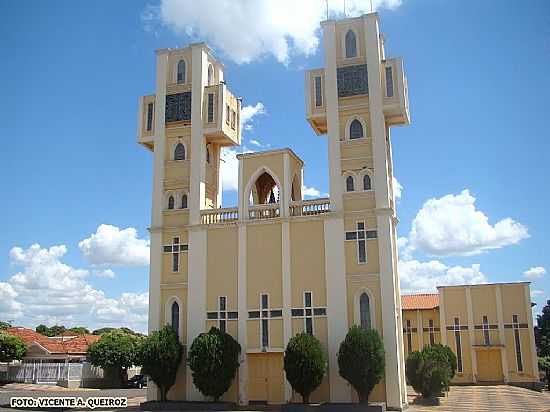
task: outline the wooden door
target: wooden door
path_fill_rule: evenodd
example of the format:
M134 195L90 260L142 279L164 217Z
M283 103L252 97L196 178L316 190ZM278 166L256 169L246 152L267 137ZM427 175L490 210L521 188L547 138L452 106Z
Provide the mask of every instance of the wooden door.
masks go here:
M478 381L483 382L503 382L503 375L502 368L501 355L500 350L482 350L476 352L477 358L477 365Z
M268 364L266 361L266 356L263 354L248 354L248 368L249 380L248 395L250 401L268 401Z
M284 384L283 367L284 362L282 353L271 353L268 357L268 403L275 404L279 404L284 402Z

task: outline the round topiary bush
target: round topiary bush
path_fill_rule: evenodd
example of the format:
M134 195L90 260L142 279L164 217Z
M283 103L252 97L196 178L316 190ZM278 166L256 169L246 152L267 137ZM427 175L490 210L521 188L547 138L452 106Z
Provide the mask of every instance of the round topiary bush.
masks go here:
M445 390L448 390L450 382L456 371L456 357L449 347L441 345L426 346L422 351L416 351L411 353L408 357L406 363L406 375L408 383L419 393L425 398L432 398Z
M195 385L203 395L211 397L216 401L229 389L239 366L239 356L241 348L238 342L230 335L213 326L208 333L202 333L195 338L190 348L188 355L188 363L192 371L193 381Z
M293 389L301 395L304 403L309 403L310 394L320 385L325 374L327 361L319 340L314 336L304 333L300 333L290 339L285 350L284 363L284 367L286 378L291 385Z
M180 364L183 348L179 341L176 333L172 327L167 325L163 329L154 332L144 339L141 345L140 355L143 373L151 378L159 388L161 396L161 401L165 401L167 392L173 385L176 379L176 375Z
M381 379L384 373L385 367L385 353L383 343L377 331L373 329L364 329L354 325L349 331L340 346L338 356L339 374L350 383L357 393L361 403L368 403L369 396L374 387Z

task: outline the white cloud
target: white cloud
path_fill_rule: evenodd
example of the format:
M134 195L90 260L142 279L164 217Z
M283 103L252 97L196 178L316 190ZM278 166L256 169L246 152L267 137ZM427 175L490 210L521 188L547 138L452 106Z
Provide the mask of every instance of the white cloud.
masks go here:
M106 297L103 291L94 288L85 280L90 274L89 270L74 268L60 261L67 251L66 246L61 245L43 248L36 243L26 249L15 247L10 250L10 260L12 265L22 268L6 282L0 282L0 318L15 319L17 324L33 327L40 323L50 324L59 323L68 326L85 325L91 328L108 325L115 326L127 326L136 330L145 331L147 324L147 294L123 293L118 299Z
M540 266L536 267L532 267L523 273L524 276L529 279L539 279L543 277L546 273L546 269L543 267Z
M531 297L533 298L537 296L542 296L546 293L542 290L532 290L531 293Z
M502 219L493 225L489 224L487 215L475 208L475 199L466 189L457 195L450 194L439 198L432 198L425 202L413 221L409 237L409 245L410 251L420 249L428 254L440 256L451 255L471 255L517 243L530 236L526 227L510 218Z
M239 152L235 149L229 148L223 148L221 154L221 160L220 171L222 178L222 189L225 191L238 191L238 160L236 156Z
M394 198L396 201L401 199L403 188L403 187L397 179L396 179L394 175L392 179L393 181L393 185L392 183L393 189Z
M241 108L240 121L241 131L246 130L248 131L253 129L253 121L256 116L265 114L266 112L265 107L262 102L258 102L255 106L248 105Z
M92 274L98 277L109 278L113 278L115 277L115 273L113 270L109 269L104 269L106 270L94 270Z
M304 185L302 189L302 192L303 196L314 197L319 197L321 194L321 192L317 189L313 187L308 187Z
M115 226L102 224L97 229L95 234L91 234L90 237L79 242L79 247L87 261L94 265L144 266L149 264L149 241L137 238L137 230L131 227L125 229L121 229Z
M398 266L402 293L425 292L434 292L437 286L439 286L486 283L487 280L485 276L480 270L480 264L474 264L469 267L459 266L448 266L437 260L433 260L425 262L421 262L417 260L400 260Z
M318 0L251 0L245 1L223 0L161 0L159 9L154 9L161 23L169 27L177 33L184 33L198 40L208 41L212 46L221 50L224 54L237 63L247 63L266 55L272 55L281 63L288 63L292 55L301 54L306 56L315 52L319 44L319 22L326 19L326 2ZM385 8L397 8L402 0L346 0L347 16L354 16L371 11L371 4L374 9ZM142 15L144 26L147 31L152 31L152 10L149 6ZM330 15L343 14L343 4L339 1L328 1Z

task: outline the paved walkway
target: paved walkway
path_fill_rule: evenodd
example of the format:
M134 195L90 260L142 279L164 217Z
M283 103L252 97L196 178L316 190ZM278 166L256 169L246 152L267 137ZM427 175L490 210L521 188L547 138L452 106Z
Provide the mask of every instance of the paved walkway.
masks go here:
M408 397L410 403L408 411L413 412L491 412L495 411L518 412L550 412L550 392L545 392L541 393L527 389L504 385L496 386L452 386L447 396L441 399L441 404L438 406L430 406L416 405L412 403L412 398Z

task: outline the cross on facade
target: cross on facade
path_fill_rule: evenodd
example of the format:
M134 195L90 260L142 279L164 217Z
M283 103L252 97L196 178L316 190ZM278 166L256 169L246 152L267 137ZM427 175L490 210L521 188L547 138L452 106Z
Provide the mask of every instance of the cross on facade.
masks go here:
M282 309L273 309L269 307L269 295L263 292L260 296L260 306L259 310L253 310L248 312L248 316L249 320L260 319L260 340L262 348L265 349L269 347L269 320L274 319L278 319L282 318Z
M227 327L226 326L227 321L234 321L238 320L238 311L227 311L227 296L218 296L218 311L211 311L207 312L207 320L214 320L218 322L218 327L221 331L226 332Z
M412 353L412 335L413 333L417 333L417 328L415 327L411 327L411 322L408 318L406 321L406 326L403 330L403 331L407 337L407 345L408 353Z
M518 372L523 372L523 364L521 348L520 329L528 329L528 323L519 323L519 319L517 314L512 315L512 323L504 324L504 328L509 329L513 329L516 354L517 368Z
M490 330L494 330L498 329L498 325L496 324L490 324L488 321L488 317L485 315L483 315L482 322L482 324L473 326L477 330L482 330L483 332L484 341L484 345L489 346L491 345L490 334Z
M377 230L365 230L365 222L356 222L356 231L345 231L345 241L355 241L357 244L357 249L358 263L363 264L367 262L366 240L371 239L377 238Z
M461 334L460 336L461 331L468 330L468 325L461 325L458 317L454 317L454 325L447 326L447 331L453 331L454 333L456 349L457 361L457 371L461 373L463 372L462 352L461 341Z
M429 319L429 325L427 328L423 328L424 333L425 332L429 332L429 335L430 345L434 345L435 343L435 332L439 332L440 330L440 328L438 327L434 327L434 323L433 319Z
M301 308L291 308L291 314L293 318L304 318L304 329L307 334L314 335L314 318L319 317L326 317L326 307L313 307L313 297L312 292L306 291L308 292L304 292L304 296L303 300L304 306Z
M188 252L188 244L180 244L180 237L174 237L171 245L163 245L163 253L172 253L172 272L179 272L180 259L180 252Z

